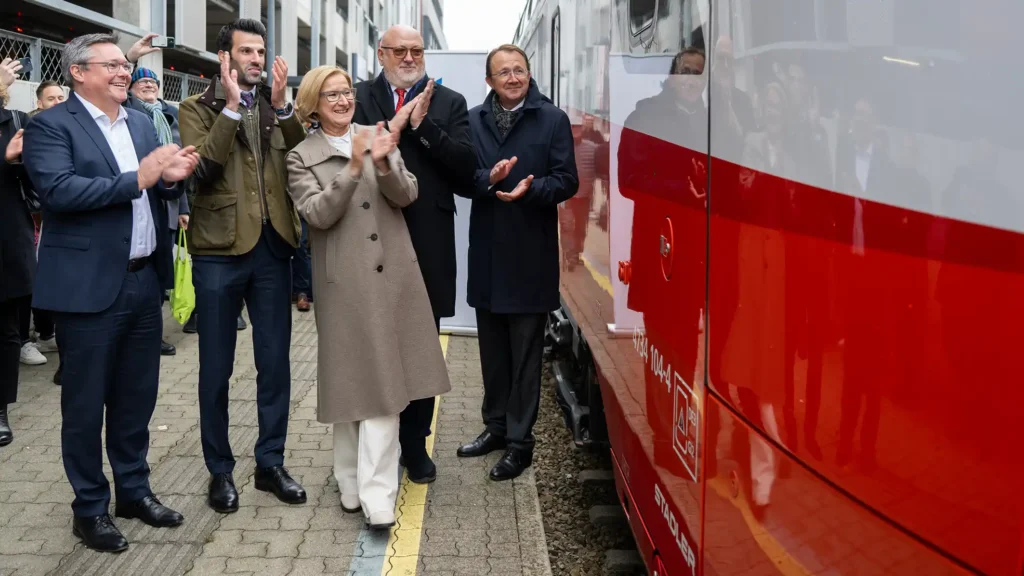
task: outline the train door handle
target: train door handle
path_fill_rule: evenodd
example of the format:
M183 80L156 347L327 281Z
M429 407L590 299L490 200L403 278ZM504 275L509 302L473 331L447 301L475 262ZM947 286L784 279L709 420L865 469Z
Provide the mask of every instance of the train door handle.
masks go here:
M632 273L630 261L618 261L618 278L623 284L628 286L630 282Z
M662 224L659 241L659 252L661 263L661 268L665 281L671 278L674 259L674 230L672 222L670 218L666 217Z

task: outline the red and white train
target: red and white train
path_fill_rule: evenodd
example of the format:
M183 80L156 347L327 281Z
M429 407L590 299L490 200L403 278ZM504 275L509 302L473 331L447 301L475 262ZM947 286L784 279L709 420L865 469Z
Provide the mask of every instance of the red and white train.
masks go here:
M1024 187L1014 173L1024 165L1024 69L1012 39L1024 17L1024 2L1011 0L529 0L514 40L530 55L535 80L575 122L581 191L560 208L563 308L552 317L551 337L560 344L559 393L577 442L609 441L618 490L649 572L661 576L786 574L1024 574L1024 395Z

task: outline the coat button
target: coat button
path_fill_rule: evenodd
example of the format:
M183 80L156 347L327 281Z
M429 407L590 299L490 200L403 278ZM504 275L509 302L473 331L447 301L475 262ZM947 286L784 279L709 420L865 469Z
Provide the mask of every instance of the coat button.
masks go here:
M130 238L128 237L123 237L123 239L122 239L124 244L129 244L130 242Z
M371 208L370 207L370 203L369 202L365 202L362 204L362 208L367 209Z
M370 236L371 241L375 241L378 239L378 235L375 233Z
M376 269L379 273L383 271L383 266L381 265L379 265Z

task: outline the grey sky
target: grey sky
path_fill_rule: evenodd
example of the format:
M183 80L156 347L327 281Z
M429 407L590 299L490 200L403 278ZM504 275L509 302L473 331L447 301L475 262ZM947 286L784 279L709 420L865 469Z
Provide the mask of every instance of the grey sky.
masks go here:
M488 50L501 44L511 42L526 0L444 0L443 4L445 36L450 50Z

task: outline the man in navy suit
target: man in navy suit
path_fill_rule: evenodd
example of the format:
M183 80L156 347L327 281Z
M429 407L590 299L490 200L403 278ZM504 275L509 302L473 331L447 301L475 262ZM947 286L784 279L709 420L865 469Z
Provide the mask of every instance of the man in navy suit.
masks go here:
M193 147L161 146L150 118L124 107L132 66L118 47L116 34L91 34L73 39L64 49L60 66L73 93L66 102L37 115L24 134L23 162L39 195L46 224L39 249L33 307L54 311L62 333L63 370L62 405L62 452L66 472L75 493L73 533L93 550L123 552L129 545L109 516L110 487L103 472L101 432L106 407L106 445L114 477L117 517L139 519L154 527L178 526L183 516L161 504L150 489L147 456L149 440L148 426L156 403L162 331L162 290L172 285L171 249L165 202L181 196L181 183L199 163Z

